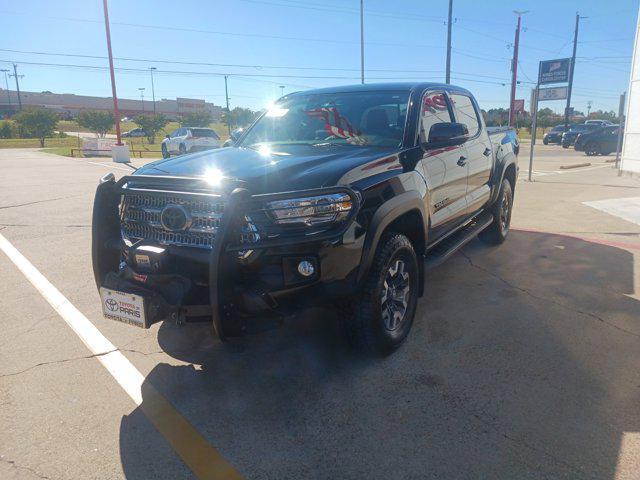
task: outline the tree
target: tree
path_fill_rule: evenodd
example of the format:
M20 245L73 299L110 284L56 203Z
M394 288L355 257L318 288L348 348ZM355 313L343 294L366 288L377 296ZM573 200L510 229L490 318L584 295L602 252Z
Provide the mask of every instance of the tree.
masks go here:
M20 112L15 116L15 120L22 132L26 135L40 139L40 147L45 147L45 138L53 135L59 118L55 112L42 108L30 108Z
M134 118L134 122L145 131L149 143L154 145L156 134L166 126L169 120L162 114L142 114L144 115L139 115Z
M240 107L236 107L228 113L225 108L222 120L223 124L230 124L231 127L243 127L253 122L259 113L249 109Z
M79 113L77 117L77 123L81 126L87 128L101 137L103 139L105 135L115 124L113 113L106 111L86 110Z
M192 112L184 114L181 119L181 126L186 127L208 127L212 121L212 116L210 112L206 111L202 111L200 112Z
M11 138L12 136L12 129L10 124L9 121L3 121L0 127L0 138L7 139Z

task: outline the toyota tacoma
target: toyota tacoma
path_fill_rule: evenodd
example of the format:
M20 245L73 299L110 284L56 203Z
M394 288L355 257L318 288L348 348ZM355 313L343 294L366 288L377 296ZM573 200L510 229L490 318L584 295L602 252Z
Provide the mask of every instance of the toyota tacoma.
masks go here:
M282 316L310 304L341 304L347 338L354 347L381 354L388 353L402 345L412 327L419 299L424 293L426 272L475 237L495 246L503 242L508 233L518 170L517 161L518 142L513 129L487 129L474 96L464 88L434 83L390 83L327 88L284 95L229 147L152 162L117 180L112 173L102 178L95 194L92 231L92 261L105 316L144 328L162 320L211 322L213 334L222 340L266 325L279 324Z

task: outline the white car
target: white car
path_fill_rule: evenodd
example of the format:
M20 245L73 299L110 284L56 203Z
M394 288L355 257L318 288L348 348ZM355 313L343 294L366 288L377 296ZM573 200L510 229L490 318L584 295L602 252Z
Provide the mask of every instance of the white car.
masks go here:
M181 127L173 132L165 138L162 142L161 148L163 157L167 158L174 154L183 154L192 152L218 148L220 147L220 139L216 132L210 128L188 127Z

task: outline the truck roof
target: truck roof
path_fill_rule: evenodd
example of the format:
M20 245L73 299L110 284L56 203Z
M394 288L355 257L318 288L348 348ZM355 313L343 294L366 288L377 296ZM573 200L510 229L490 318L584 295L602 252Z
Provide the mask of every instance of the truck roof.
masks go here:
M388 83L354 84L350 85L338 86L307 90L296 92L285 96L290 96L302 94L320 94L333 93L386 91L419 91L436 88L453 92L454 91L462 93L471 94L467 89L453 85L434 82L390 82Z

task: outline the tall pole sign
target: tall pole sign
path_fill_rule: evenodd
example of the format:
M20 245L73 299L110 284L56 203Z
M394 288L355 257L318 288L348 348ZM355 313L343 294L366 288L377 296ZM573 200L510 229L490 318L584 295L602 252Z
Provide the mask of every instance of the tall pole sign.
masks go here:
M534 152L534 147L536 142L538 102L544 100L556 100L562 95L563 87L559 88L540 89L541 85L564 83L568 82L570 77L571 62L570 58L559 59L540 61L538 75L538 79L534 93L532 96L532 103L531 107L532 113L531 148L530 153L528 180L532 182L532 172Z

